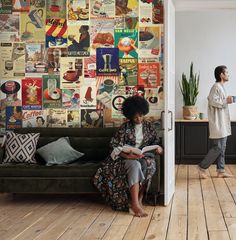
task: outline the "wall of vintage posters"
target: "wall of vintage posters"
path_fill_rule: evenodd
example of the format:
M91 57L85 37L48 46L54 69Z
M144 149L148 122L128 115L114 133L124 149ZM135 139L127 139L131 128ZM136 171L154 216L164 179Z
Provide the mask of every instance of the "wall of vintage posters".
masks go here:
M150 111L147 117L158 122L163 105L163 1L159 0L9 0L0 0L0 97L0 127L1 131L24 127L79 127L83 128L96 127L108 127L119 126L124 120L120 110L121 104L128 95L142 95L147 99L150 105Z

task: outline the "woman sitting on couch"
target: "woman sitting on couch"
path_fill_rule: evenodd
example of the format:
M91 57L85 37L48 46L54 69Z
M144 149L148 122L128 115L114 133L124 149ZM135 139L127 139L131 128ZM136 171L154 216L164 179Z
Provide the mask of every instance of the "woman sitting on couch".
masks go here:
M146 146L159 144L159 140L155 126L151 123L144 120L144 116L149 112L149 106L147 101L141 96L128 97L123 103L122 108L123 115L129 120L122 125L111 140L110 144L111 148L110 154L103 163L101 168L99 168L94 178L95 185L105 198L109 205L115 210L122 210L129 211L128 198L128 192L130 192L131 198L131 210L135 216L142 217L148 216L143 209L142 202L143 196L150 186L151 180L156 170L155 159L155 154L152 152L147 152L141 155L137 155L131 152L127 153L122 151L124 145L129 145L140 149ZM159 145L155 151L156 154L162 154L163 150Z

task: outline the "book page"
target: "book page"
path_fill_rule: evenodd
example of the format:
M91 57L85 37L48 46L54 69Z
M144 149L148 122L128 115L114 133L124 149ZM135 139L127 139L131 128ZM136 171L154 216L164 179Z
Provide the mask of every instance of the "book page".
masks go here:
M142 151L139 149L138 148L127 145L124 145L122 151L126 153L130 153L131 152L135 154L140 155L142 154Z
M152 146L147 146L142 149L142 153L144 153L150 151L151 151L158 148L159 145L150 145Z

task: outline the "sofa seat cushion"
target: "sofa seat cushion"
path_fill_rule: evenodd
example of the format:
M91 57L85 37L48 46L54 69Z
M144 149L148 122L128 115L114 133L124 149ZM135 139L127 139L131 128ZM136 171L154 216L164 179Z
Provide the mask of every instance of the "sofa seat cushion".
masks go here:
M69 164L61 165L48 166L44 165L32 164L31 165L22 163L15 164L9 163L11 164L5 163L7 164L0 164L0 177L32 177L30 178L37 177L83 177L94 176L101 163L96 162L96 163L90 161L86 163L79 163L77 162Z

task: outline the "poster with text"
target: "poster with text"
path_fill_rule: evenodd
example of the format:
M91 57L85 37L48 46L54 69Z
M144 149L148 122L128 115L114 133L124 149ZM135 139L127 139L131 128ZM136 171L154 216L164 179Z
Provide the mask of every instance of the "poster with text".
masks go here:
M80 90L78 89L62 89L62 107L68 109L79 109L80 107Z
M46 127L46 123L47 111L45 110L23 110L22 113L22 126L23 128L38 127Z
M12 107L6 107L6 129L9 130L20 128L22 127L22 110L21 106L16 106Z

